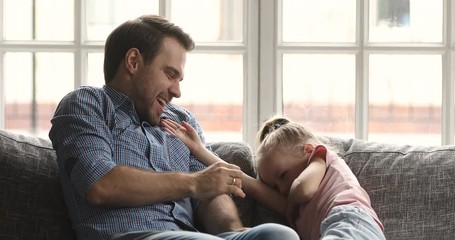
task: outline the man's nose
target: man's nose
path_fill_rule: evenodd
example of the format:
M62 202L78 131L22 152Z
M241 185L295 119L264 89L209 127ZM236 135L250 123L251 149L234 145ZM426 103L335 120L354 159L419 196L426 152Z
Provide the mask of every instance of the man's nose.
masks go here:
M169 90L172 96L176 98L179 98L181 95L180 85L180 81L176 80L171 86Z

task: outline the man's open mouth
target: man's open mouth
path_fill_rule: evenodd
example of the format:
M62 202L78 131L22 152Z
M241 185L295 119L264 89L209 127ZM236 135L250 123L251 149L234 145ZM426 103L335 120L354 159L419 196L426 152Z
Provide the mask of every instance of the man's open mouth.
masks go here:
M168 103L168 102L165 98L158 96L157 99L158 103L164 108Z

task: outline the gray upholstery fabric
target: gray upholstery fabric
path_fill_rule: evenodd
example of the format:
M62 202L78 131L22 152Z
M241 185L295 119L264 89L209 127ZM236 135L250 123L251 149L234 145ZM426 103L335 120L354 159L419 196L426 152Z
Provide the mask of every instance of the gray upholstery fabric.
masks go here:
M386 239L454 239L455 233L455 146L417 146L399 145L370 142L359 140L345 140L332 138L332 143L340 147L346 161L357 177L360 183L370 195L373 207L384 224Z
M455 235L455 190L455 150L455 146L412 146L370 142L352 139L344 139L325 137L324 141L337 147L370 196L373 206L385 226L386 239L452 239ZM57 169L54 152L51 147L49 140L25 136L0 130L0 239L75 239L57 177ZM256 176L251 149L246 143L238 142L213 142L212 147L220 157L228 162L239 165L249 176ZM253 199L247 197L246 199L234 198L245 226L251 226L265 222L276 222L285 224L284 218L280 217L256 203Z
M3 131L0 131L0 239L6 239L10 240L19 239L49 239L56 240L75 239L74 234L71 228L70 221L65 205L59 182L57 178L57 167L55 159L55 154L49 141L40 138L28 137Z

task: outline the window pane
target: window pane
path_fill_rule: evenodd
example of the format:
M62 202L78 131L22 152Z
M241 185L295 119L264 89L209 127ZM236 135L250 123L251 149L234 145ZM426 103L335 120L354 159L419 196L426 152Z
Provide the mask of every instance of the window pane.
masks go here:
M432 42L442 42L443 16L443 0L374 0L370 2L370 42L413 42L417 43Z
M31 119L33 93L32 72L32 53L4 53L4 83L5 105L5 129L13 130L32 131L32 117Z
M7 129L36 134L40 136L46 137L50 127L50 120L53 115L57 105L63 96L73 89L74 75L74 57L72 53L6 53L4 56L5 103L5 128Z
M122 23L128 20L133 19L145 14L159 14L159 0L87 0L87 41L105 41L107 37L113 29Z
M101 87L105 84L103 68L104 64L104 53L89 53L88 56L88 68L87 66L88 71L87 78L88 76L87 85Z
M4 38L7 40L23 40L74 41L74 1L66 0L65 1L57 0L3 0L3 16Z
M283 5L282 34L284 42L355 42L356 28L356 0L320 0L316 1L312 0L286 0L281 2Z
M180 26L193 37L196 42L209 42L226 41L241 42L243 39L243 0L194 0L190 1L186 0L172 0L171 5L171 19L176 25Z
M242 123L243 91L243 66L242 55L212 54L188 54L187 63L185 69L185 78L181 83L181 98L174 100L176 103L185 107L195 114L205 132L206 140L211 142L216 141L242 140Z
M346 54L335 54L331 55L315 54L285 54L283 57L283 92L284 114L294 120L301 122L320 133L335 136L354 137L355 125L355 56Z
M432 144L439 145L441 142L441 121L442 77L442 57L439 55L388 55L376 54L370 56L369 111L369 139L372 140L411 144Z

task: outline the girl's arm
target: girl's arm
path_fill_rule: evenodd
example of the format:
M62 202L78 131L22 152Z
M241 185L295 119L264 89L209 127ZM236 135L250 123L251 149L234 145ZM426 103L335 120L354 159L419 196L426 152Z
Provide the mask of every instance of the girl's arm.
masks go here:
M325 156L327 152L326 148L321 146L315 149L316 153L310 158L308 166L293 182L289 191L288 200L289 201L297 204L304 203L310 200L319 188L319 185L324 177L326 169Z
M205 147L194 128L189 124L183 121L181 125L169 119L164 119L160 121L165 131L177 137L184 142L194 156L200 161L207 166L221 161L225 161L214 154ZM243 190L266 207L271 209L280 214L286 217L286 198L270 187L256 179L244 173L241 180L241 186Z
M310 162L307 168L293 181L288 197L288 201L297 204L304 203L311 199L318 189L321 182L325 174L326 170L326 166L325 157L327 150L323 146L319 146L315 148L315 152L316 151L310 159Z
M285 196L280 194L280 193L262 182L244 173L242 178L243 186L244 191L265 206L265 207L270 209L283 216L286 216L287 201Z

